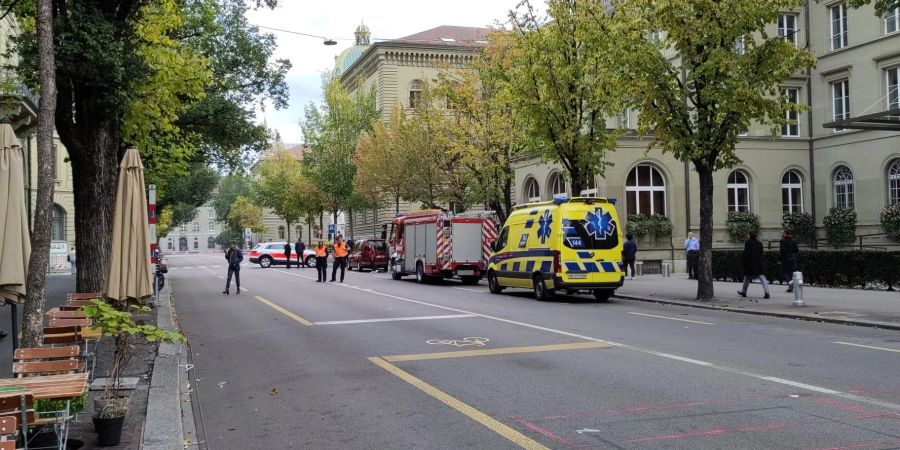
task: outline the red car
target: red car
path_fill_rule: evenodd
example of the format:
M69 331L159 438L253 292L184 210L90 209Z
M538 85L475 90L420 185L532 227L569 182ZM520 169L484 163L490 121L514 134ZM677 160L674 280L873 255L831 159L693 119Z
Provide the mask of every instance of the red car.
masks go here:
M388 259L387 252L387 244L385 240L381 239L369 239L357 242L354 251L349 255L348 264L348 269L355 269L359 271L366 269L374 271L377 270L387 270L387 263Z

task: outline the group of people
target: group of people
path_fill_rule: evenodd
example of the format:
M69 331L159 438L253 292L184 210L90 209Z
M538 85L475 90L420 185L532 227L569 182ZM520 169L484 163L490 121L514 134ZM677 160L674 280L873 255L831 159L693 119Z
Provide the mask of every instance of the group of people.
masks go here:
M335 240L332 246L332 250L334 262L330 282L335 282L338 268L340 268L340 283L344 282L345 271L349 254L350 248L344 240L342 236L338 235ZM315 248L316 256L317 282L327 282L327 263L328 249L321 240Z

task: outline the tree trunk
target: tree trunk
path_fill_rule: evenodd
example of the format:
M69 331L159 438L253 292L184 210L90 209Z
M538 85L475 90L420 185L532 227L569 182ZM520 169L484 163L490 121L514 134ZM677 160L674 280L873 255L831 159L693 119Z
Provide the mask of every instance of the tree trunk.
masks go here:
M286 221L286 230L287 234L286 235L288 244L289 242L290 244L292 240L291 237L291 223L288 221Z
M332 211L333 221L333 223L335 231L333 238L334 240L339 233L339 231L337 227L337 220L338 212L336 209Z
M399 195L395 195L395 215L399 214L399 207L400 199L400 195L398 194Z
M697 300L710 300L714 298L714 289L712 275L712 252L713 230L713 210L714 206L713 197L714 185L712 168L695 162L695 167L699 176L700 200L700 250L698 266L698 281Z
M349 232L348 232L350 240L354 239L353 217L353 210L351 206L350 208L348 208L348 222Z
M56 162L53 158L54 119L56 103L55 59L53 45L52 0L38 0L36 4L39 65L39 79L41 95L39 101L37 141L38 161L38 187L34 220L31 237L31 246L32 250L26 282L26 295L24 311L23 339L22 346L27 347L38 347L42 345L43 335L42 325L44 302L44 291L48 267L51 236L51 213L55 184L55 170Z

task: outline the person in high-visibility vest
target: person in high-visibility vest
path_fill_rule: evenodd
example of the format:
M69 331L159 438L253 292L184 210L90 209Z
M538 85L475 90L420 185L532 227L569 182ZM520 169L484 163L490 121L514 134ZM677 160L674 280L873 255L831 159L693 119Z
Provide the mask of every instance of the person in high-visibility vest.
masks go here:
M340 267L341 273L340 282L343 283L344 279L345 269L349 250L346 243L343 240L342 236L338 235L333 246L333 251L334 261L332 271L331 282L335 282L335 276L338 268Z
M315 248L316 265L318 277L317 282L327 282L327 248L324 243L320 240Z

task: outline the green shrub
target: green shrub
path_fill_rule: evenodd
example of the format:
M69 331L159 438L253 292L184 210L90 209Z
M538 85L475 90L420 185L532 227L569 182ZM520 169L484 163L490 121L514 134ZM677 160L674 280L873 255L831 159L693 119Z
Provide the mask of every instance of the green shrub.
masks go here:
M853 242L855 235L857 219L857 215L854 210L845 208L832 208L829 212L823 219L828 242L836 247L841 247Z
M760 227L759 216L749 212L740 212L730 211L726 220L727 231L732 240L739 242L743 242L747 239L750 232L758 232Z
M815 223L811 214L807 213L784 213L782 225L784 231L789 232L796 237L798 242L807 243L811 243L815 240L816 234Z
M642 214L636 215L629 215L627 219L626 232L631 234L638 238L648 237L653 240L659 238L670 237L672 232L672 224L670 219L666 216L658 215L647 216Z
M802 250L799 256L797 270L804 272L804 284L831 287L865 287L873 284L891 286L900 281L900 252L885 252L861 250ZM742 260L742 252L734 250L713 250L712 268L714 280L741 281L743 277ZM763 258L766 276L773 281L780 281L780 268L777 251L766 251Z
M900 241L900 203L895 203L883 209L880 215L880 222L882 229L889 239L896 241Z

